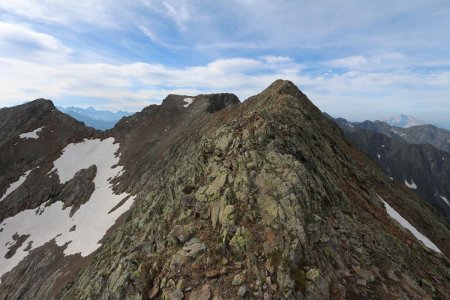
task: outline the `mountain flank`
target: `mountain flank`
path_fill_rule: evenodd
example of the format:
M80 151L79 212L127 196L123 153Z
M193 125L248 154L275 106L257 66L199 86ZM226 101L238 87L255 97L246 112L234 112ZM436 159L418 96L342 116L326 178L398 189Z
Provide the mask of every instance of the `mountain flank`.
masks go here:
M422 132L427 131L430 127L427 125L408 128L408 131L415 132L415 134L406 133L401 135L392 132L397 130L385 123L380 123L367 121L360 123L351 123L344 119L340 118L334 120L344 131L348 139L382 166L388 176L397 181L404 184L408 188L415 192L426 202L430 203L438 212L446 217L448 223L450 223L450 179L450 153L442 149L436 147L429 143L420 143L420 139L415 139L414 136L420 135L415 131ZM450 132L442 129L439 129L442 134L442 138L433 139L433 135L427 136L434 145L442 145L439 140L450 140Z

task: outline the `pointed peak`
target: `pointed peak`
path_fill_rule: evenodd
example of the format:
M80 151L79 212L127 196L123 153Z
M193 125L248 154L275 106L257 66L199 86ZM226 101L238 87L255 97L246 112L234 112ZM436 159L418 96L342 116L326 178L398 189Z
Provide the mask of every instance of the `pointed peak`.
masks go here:
M298 96L302 96L304 95L294 83L288 80L285 80L279 79L275 81L270 85L270 86L263 91L263 93L267 93L268 92L274 94L280 94L280 95L284 94L291 95L295 97Z

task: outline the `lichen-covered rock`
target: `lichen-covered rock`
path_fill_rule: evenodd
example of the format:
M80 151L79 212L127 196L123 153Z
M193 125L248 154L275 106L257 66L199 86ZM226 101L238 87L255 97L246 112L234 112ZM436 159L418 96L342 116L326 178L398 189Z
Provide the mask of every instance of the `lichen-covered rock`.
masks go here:
M318 279L320 275L318 270L314 269L311 269L306 272L305 277L306 279L312 282L314 282Z
M222 224L235 224L236 218L236 210L234 205L226 205L223 211L221 218Z
M229 245L232 251L236 253L242 253L246 251L251 250L250 249L252 245L252 234L247 228L243 227L239 227L232 238L229 243Z

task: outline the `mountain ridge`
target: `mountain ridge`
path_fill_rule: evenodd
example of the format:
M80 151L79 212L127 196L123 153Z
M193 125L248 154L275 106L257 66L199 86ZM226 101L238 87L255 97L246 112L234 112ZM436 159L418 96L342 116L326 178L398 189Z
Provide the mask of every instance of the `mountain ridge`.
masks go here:
M318 109L292 82L278 80L261 93L242 102L231 94L200 95L193 97L170 95L159 105L153 105L134 115L123 119L113 129L101 134L102 139L114 138L120 154L118 164L124 172L109 181L114 187L115 193L127 193L135 198L129 210L102 241L102 245L82 265L76 275L70 275L66 282L55 286L54 278L44 278L48 266L36 266L29 260L1 278L2 295L21 295L27 299L41 295L61 299L120 298L227 299L242 296L267 299L284 297L289 299L402 297L409 298L444 297L449 284L445 277L449 270L446 256L450 255L448 228L426 203L417 201L417 196L408 189L389 179L374 162L345 139L341 130ZM383 200L434 242L443 254L430 250L388 215ZM30 273L41 274L42 281L30 291L30 276L18 283L17 276ZM74 178L81 182L93 175L94 170L87 168ZM62 262L76 257L60 255ZM44 294L44 290L58 290L57 294ZM36 261L41 254L32 256Z
M371 121L367 120L362 122L349 122L342 118L335 118L346 130L351 131L356 129L353 127L381 133L395 140L402 141L409 143L420 144L430 144L437 148L450 153L450 131L431 125L418 125L407 128L403 128L392 126L385 122L379 121Z
M270 193L270 189L278 190L276 181L272 182L270 175L261 174L254 179L247 179L255 182L257 188L265 200L261 202L256 199L246 204L245 200L248 194L247 184L244 178L249 178L245 174L234 176L227 172L227 176L221 175L220 172L226 171L218 166L226 166L229 159L232 167L233 157L239 153L239 149L243 149L242 155L246 161L243 166L248 165L251 170L257 170L262 162L258 158L258 151L264 151L265 145L273 145L282 153L272 155L270 165L281 163L286 154L295 161L297 156L304 166L303 173L320 168L320 163L313 158L315 152L309 152L308 146L299 152L293 148L293 153L286 152L287 147L276 146L278 137L283 136L281 132L295 140L297 135L288 134L289 130L281 120L287 120L290 116L296 119L300 116L306 121L315 123L314 127L318 129L322 127L329 128L330 123L326 120L319 118L320 122L312 116L321 113L309 101L293 100L303 95L296 92L292 84L284 82L277 82L274 86L264 91L260 95L250 98L239 105L242 110L235 112L235 118L231 117L230 125L213 133L212 139L202 139L197 144L201 145L202 152L194 146L192 153L196 153L198 159L177 157L186 163L191 167L182 167L172 159L166 158L167 167L159 177L164 178L173 178L169 183L155 182L154 188L157 190L150 194L152 205L146 204L140 209L136 209L128 223L122 230L126 232L133 232L144 239L145 234L141 235L139 227L131 225L140 219L140 211L146 211L150 209L160 207L161 212L157 214L152 214L156 219L163 218L165 214L174 216L179 231L170 232L170 226L156 224L167 224L166 221L159 221L148 219L148 228L142 231L150 230L151 234L148 246L142 245L143 249L150 246L150 252L158 256L167 253L161 257L162 261L156 260L153 264L153 260L146 255L146 251L139 250L131 260L131 264L126 262L125 257L115 256L113 251L121 240L117 237L110 240L110 244L104 247L99 259L94 263L94 267L86 269L61 295L68 297L77 295L82 291L91 290L92 295L118 297L122 295L144 295L144 297L151 297L162 294L168 297L178 295L188 295L192 298L203 296L207 299L214 296L233 297L229 292L236 293L238 288L228 284L225 279L230 277L230 283L232 278L240 275L243 269L239 268L235 269L235 265L227 263L218 269L214 268L215 250L223 254L228 261L232 260L242 261L244 266L249 264L255 267L249 267L245 281L259 276L260 272L265 272L266 267L260 265L258 257L265 257L265 250L272 256L272 260L268 260L268 269L269 279L264 279L271 284L278 282L277 297L282 295L286 297L300 295L296 293L307 293L308 296L325 297L325 295L338 295L342 292L351 295L352 293L361 294L368 293L362 291L358 288L354 291L343 292L341 285L328 283L329 277L322 277L314 266L290 269L276 262L280 260L289 259L290 255L296 257L292 263L297 266L296 259L300 259L299 254L307 250L294 250L295 246L291 251L289 246L281 246L287 242L282 242L276 238L279 228L291 228L293 234L303 227L289 214L280 206L275 215L270 205L271 201L266 193ZM137 284L131 285L125 283L116 285L118 281L122 281L120 273L113 271L102 287L98 289L89 283L86 279L95 277L102 261L111 255L116 258L110 260L118 262L113 269L126 268L131 274L131 281ZM263 224L275 222L279 227L272 228L260 237L261 231L253 227L255 221L248 210L262 213ZM203 169L208 170L211 163L212 172L220 171L219 174L211 175L208 181L198 189L195 185L196 178L202 178ZM221 241L216 245L208 238L211 234L221 236L220 232L223 232L225 248L229 247L235 256L231 256L224 251ZM250 286L238 284L245 295L251 289L261 296L265 294L270 295L275 292L273 287L265 291L251 288ZM305 142L309 140L310 146L314 146L314 131L308 129L307 133L301 130ZM194 262L185 258L185 251L193 251L194 246L197 249L204 249L193 255ZM256 147L253 153L244 140L252 139ZM178 175L170 176L162 175L172 169L177 169ZM173 242L168 244L162 243L165 235L173 237ZM277 122L273 123L267 121L271 114L277 114ZM196 271L193 275L192 272L186 273L186 264L191 265ZM183 211L189 211L190 206L193 210L194 216L184 215ZM321 197L328 195L339 195L331 191L326 192L322 191ZM212 285L209 278L221 278L217 284ZM244 254L250 247L257 256L248 255ZM357 194L353 195L359 206L365 207L364 202L359 202ZM288 240L290 229L279 236ZM391 200L387 192L383 192L383 187L378 193ZM197 256L204 251L207 253L204 261L198 259L204 255ZM243 128L242 134L245 139L240 139L232 133L239 134ZM227 109L218 113L224 117L227 112L233 113ZM281 257L277 258L277 252L278 246L285 250L279 250ZM313 255L309 257L318 264L319 260ZM340 131L336 128L330 131L332 135ZM265 134L250 134L253 130L257 132L265 132ZM173 284L166 285L161 283L172 280ZM333 168L334 162L328 160L329 167ZM238 151L230 156L227 151ZM208 200L217 197L225 200ZM284 215L288 220L277 219ZM181 266L181 273L173 273L173 271L179 270ZM146 284L150 281L146 278L152 278L150 286ZM330 145L324 148L333 151ZM184 152L189 151L186 147L182 146ZM172 184L179 187L172 190ZM320 227L311 226L318 231ZM236 168L241 162L231 169L238 170ZM227 202L234 198L236 202ZM275 264L273 273L271 264ZM287 249L286 257L282 254ZM173 192L175 200L170 197ZM292 111L295 107L295 113L291 115ZM228 188L233 192L229 195ZM190 238L194 235L199 239ZM325 245L328 238L324 237ZM276 138L271 143L271 137ZM317 216L317 220L322 219L322 217ZM245 152L249 151L246 159ZM227 137L230 133L233 138ZM180 181L185 183L174 184ZM162 207L163 202L167 208ZM177 217L179 211L183 212ZM263 138L259 143L258 138ZM191 228L196 228L193 233ZM316 234L317 239L321 234ZM135 246L130 245L130 250ZM292 124L292 120L286 123ZM249 132L245 133L245 127ZM182 202L178 204L176 199ZM223 207L220 201L224 201ZM151 224L155 224L153 230ZM224 231L218 230L224 227ZM262 239L258 244L254 243ZM244 257L243 261L238 257ZM207 161L202 163L206 157ZM217 168L212 167L218 164ZM208 165L202 167L204 163ZM253 187L248 187L251 191ZM261 247L261 243L266 246ZM302 108L300 103L304 104ZM180 206L180 209L174 208ZM306 280L304 276L310 279ZM191 293L189 288L193 289ZM242 143L241 148L238 147ZM410 191L402 191L408 193Z

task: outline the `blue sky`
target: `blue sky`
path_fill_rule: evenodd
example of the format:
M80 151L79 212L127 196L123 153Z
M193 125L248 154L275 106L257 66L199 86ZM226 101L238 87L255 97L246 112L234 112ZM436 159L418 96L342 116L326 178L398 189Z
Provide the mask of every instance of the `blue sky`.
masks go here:
M59 106L93 106L99 109L138 111L148 104L159 103L168 93L194 94L216 92L233 92L243 100L261 91L277 78L291 79L323 111L352 120L374 119L401 113L411 114L423 120L441 124L450 123L450 12L450 2L437 0L357 1L297 1L233 0L213 1L77 0L58 1L54 0L0 0L0 106L10 106L41 97L52 99Z

